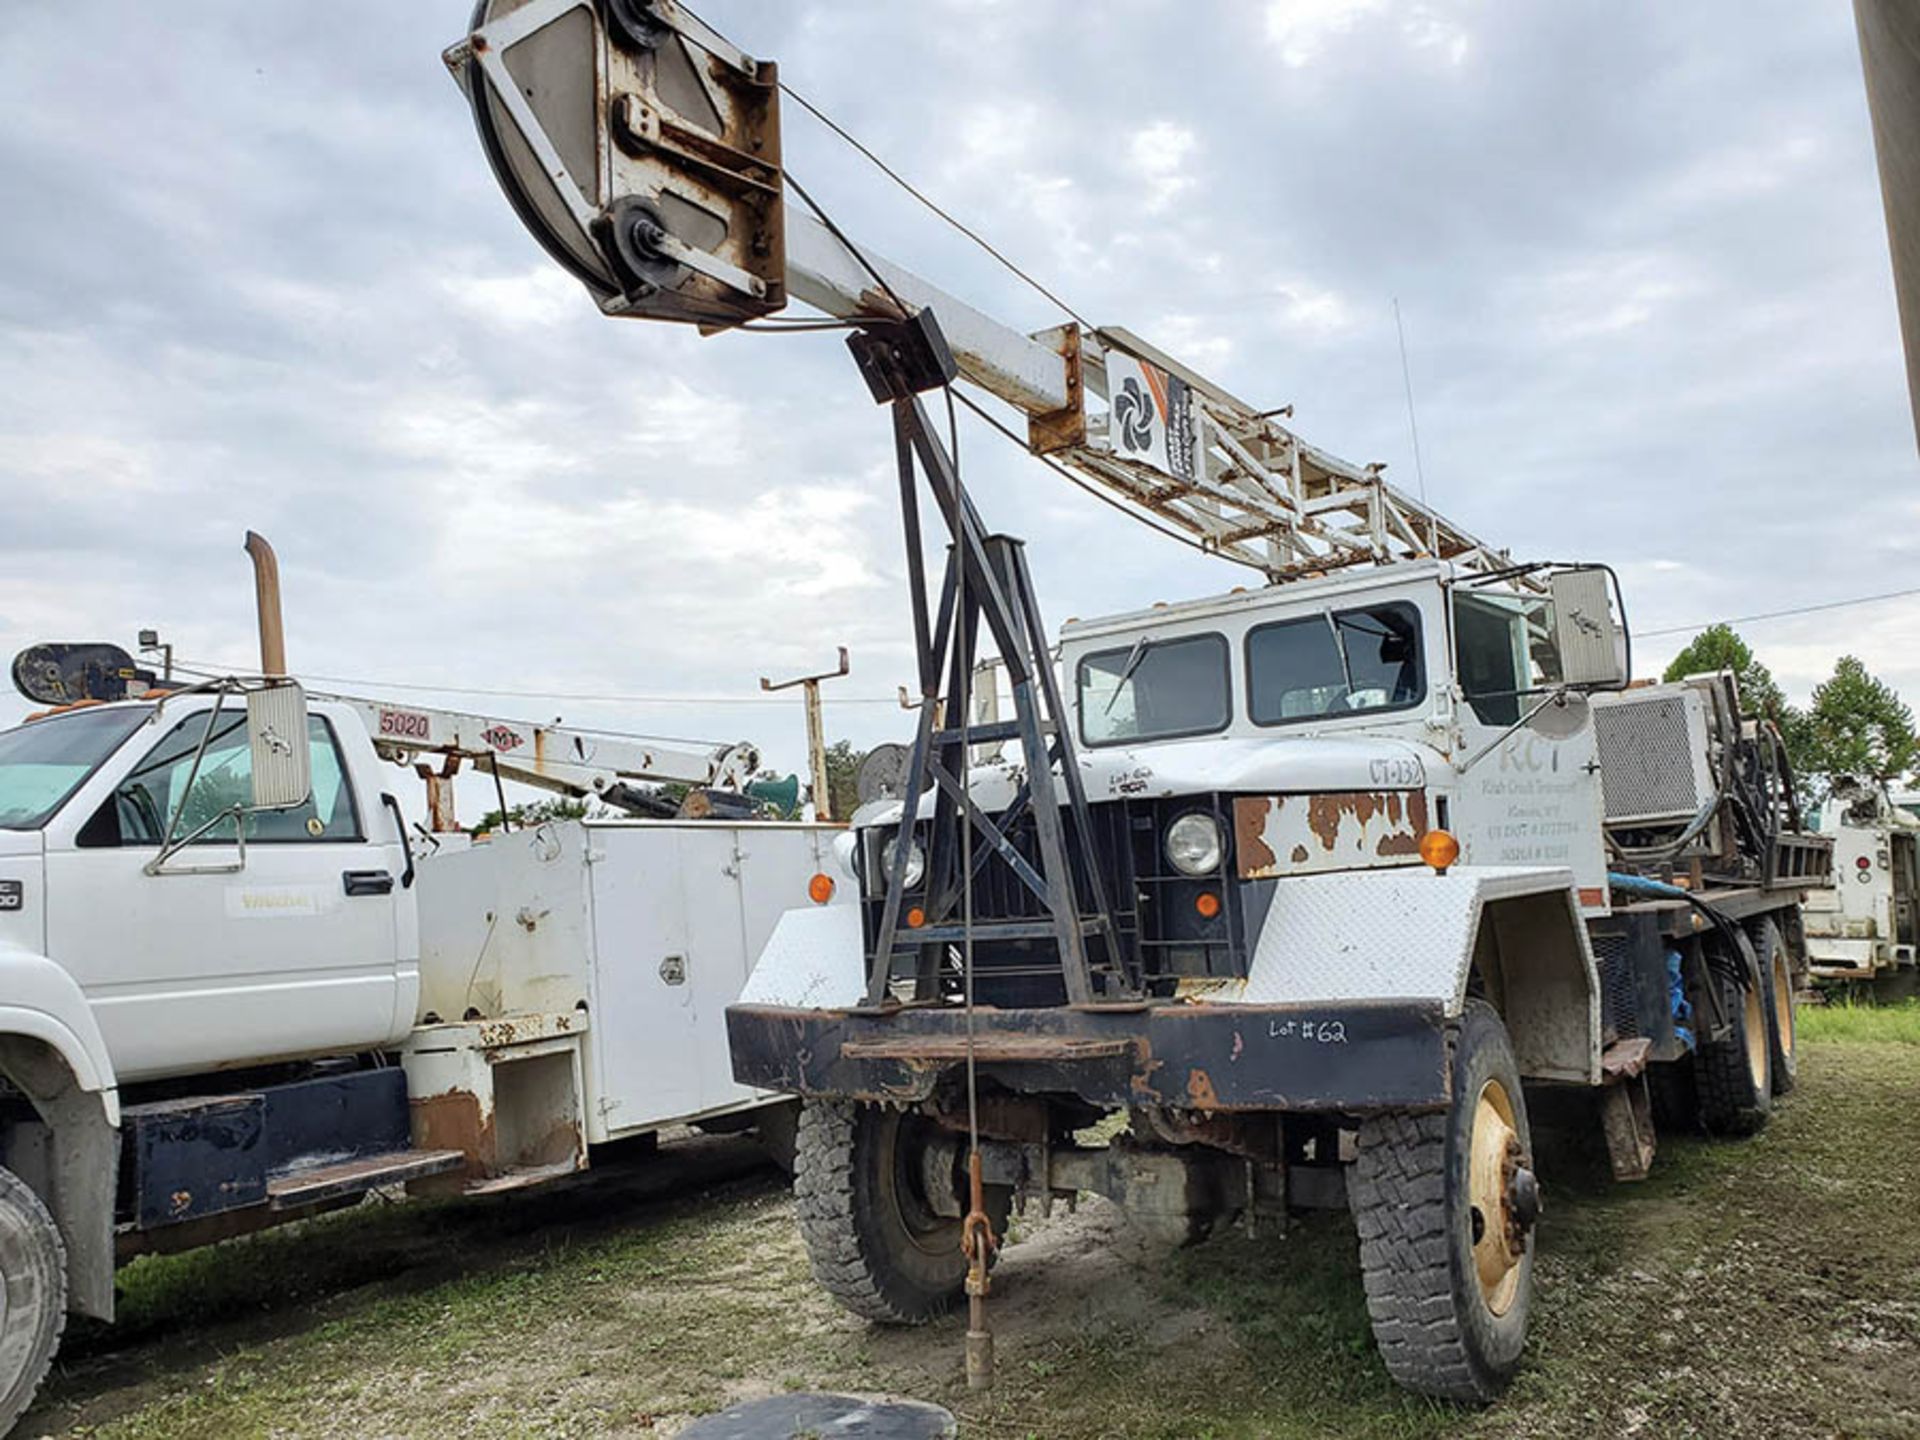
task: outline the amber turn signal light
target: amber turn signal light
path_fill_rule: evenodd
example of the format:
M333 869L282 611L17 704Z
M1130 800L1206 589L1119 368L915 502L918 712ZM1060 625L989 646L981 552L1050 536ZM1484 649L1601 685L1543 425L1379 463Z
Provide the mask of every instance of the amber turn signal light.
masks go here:
M1460 846L1458 840L1449 832L1436 829L1424 834L1418 843L1421 860L1442 875L1459 860Z
M926 915L922 908L916 906L910 908L906 915L906 922L909 928L916 929L926 925Z
M1209 891L1203 891L1194 898L1194 909L1204 919L1212 919L1220 913L1221 901L1218 895Z
M836 886L832 877L824 873L815 873L808 882L808 895L813 903L824 905L833 898Z

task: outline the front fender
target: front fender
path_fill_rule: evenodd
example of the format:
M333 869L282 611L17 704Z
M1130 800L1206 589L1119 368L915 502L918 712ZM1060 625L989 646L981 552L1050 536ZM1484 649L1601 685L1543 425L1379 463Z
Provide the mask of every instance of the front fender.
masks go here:
M1483 981L1509 1027L1523 1075L1598 1083L1601 1028L1599 978L1569 869L1457 866L1441 875L1421 868L1349 871L1280 880L1258 937L1244 987L1208 999L1263 1005L1397 1000L1438 1003L1451 1018L1461 1013L1475 960L1481 961Z
M45 1043L65 1062L80 1090L99 1093L109 1125L119 1125L117 1081L112 1061L96 1020L83 992L68 972L44 956L11 947L0 947L0 1025L0 1035L22 1035Z

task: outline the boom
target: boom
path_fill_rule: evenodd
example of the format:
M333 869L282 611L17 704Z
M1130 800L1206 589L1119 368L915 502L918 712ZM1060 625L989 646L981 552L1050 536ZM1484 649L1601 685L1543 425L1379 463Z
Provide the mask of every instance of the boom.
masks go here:
M1280 579L1351 563L1437 556L1480 570L1505 569L1510 559L1385 482L1378 466L1356 466L1303 442L1271 412L1257 410L1122 328L1068 324L1028 336L852 242L825 221L785 205L776 66L747 56L670 0L487 0L472 33L443 57L469 97L485 149L514 206L548 251L588 287L605 313L728 327L780 310L790 296L838 320L879 320L932 309L963 377L1026 416L1028 449L1063 465L1136 513L1157 517L1209 550Z

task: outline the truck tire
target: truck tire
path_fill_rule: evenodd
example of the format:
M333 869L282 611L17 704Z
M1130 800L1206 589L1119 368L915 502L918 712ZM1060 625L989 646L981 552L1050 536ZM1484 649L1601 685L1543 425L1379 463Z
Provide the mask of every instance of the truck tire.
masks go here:
M0 1285L4 1285L4 1300L0 1304L0 1435L9 1431L30 1405L51 1363L66 1321L67 1273L64 1244L53 1218L34 1191L12 1173L0 1167Z
M925 1193L925 1148L938 1133L932 1123L913 1113L846 1101L808 1099L800 1112L793 1183L798 1221L815 1279L849 1311L882 1324L914 1325L944 1313L962 1292L967 1264L961 1249L961 1218L936 1212ZM1011 1195L1005 1187L988 1187L987 1206L996 1236L1003 1236Z
M1726 1038L1717 1042L1703 1041L1697 1049L1695 1069L1703 1123L1711 1134L1740 1137L1757 1134L1770 1118L1773 1091L1772 1060L1767 994L1751 948L1743 943L1735 952L1745 980L1742 984L1717 966L1708 966L1709 982L1719 987L1721 1003L1732 1019Z
M1790 954L1774 921L1768 920L1762 923L1755 937L1756 956L1761 974L1766 977L1766 1018L1771 1060L1771 1094L1776 1097L1791 1093L1797 1080L1795 987Z
M1453 1105L1444 1113L1392 1112L1367 1118L1360 1127L1350 1189L1373 1335L1390 1376L1413 1391L1457 1402L1483 1404L1499 1397L1517 1369L1525 1343L1538 1199L1527 1116L1518 1068L1503 1024L1490 1005L1470 998L1462 1014L1453 1059Z

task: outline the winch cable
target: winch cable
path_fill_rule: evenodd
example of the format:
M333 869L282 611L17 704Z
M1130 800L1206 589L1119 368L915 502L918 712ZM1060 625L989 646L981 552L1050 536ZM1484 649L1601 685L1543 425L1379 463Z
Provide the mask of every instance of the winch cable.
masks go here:
M938 724L960 731L961 739L959 763L961 862L962 975L969 1154L968 1159L968 1211L962 1225L962 1248L967 1261L968 1326L965 1342L966 1379L969 1390L989 1389L993 1379L993 1342L985 1311L992 1254L998 1243L985 1208L979 1129L975 1020L973 827L971 781L971 746L966 735L972 721L974 673L968 668L959 678L959 693L953 697L961 709L957 725L951 715L938 717ZM967 568L956 559L955 617L951 632L964 654L967 607ZM956 411L951 384L946 388L951 455L956 476L960 475Z

